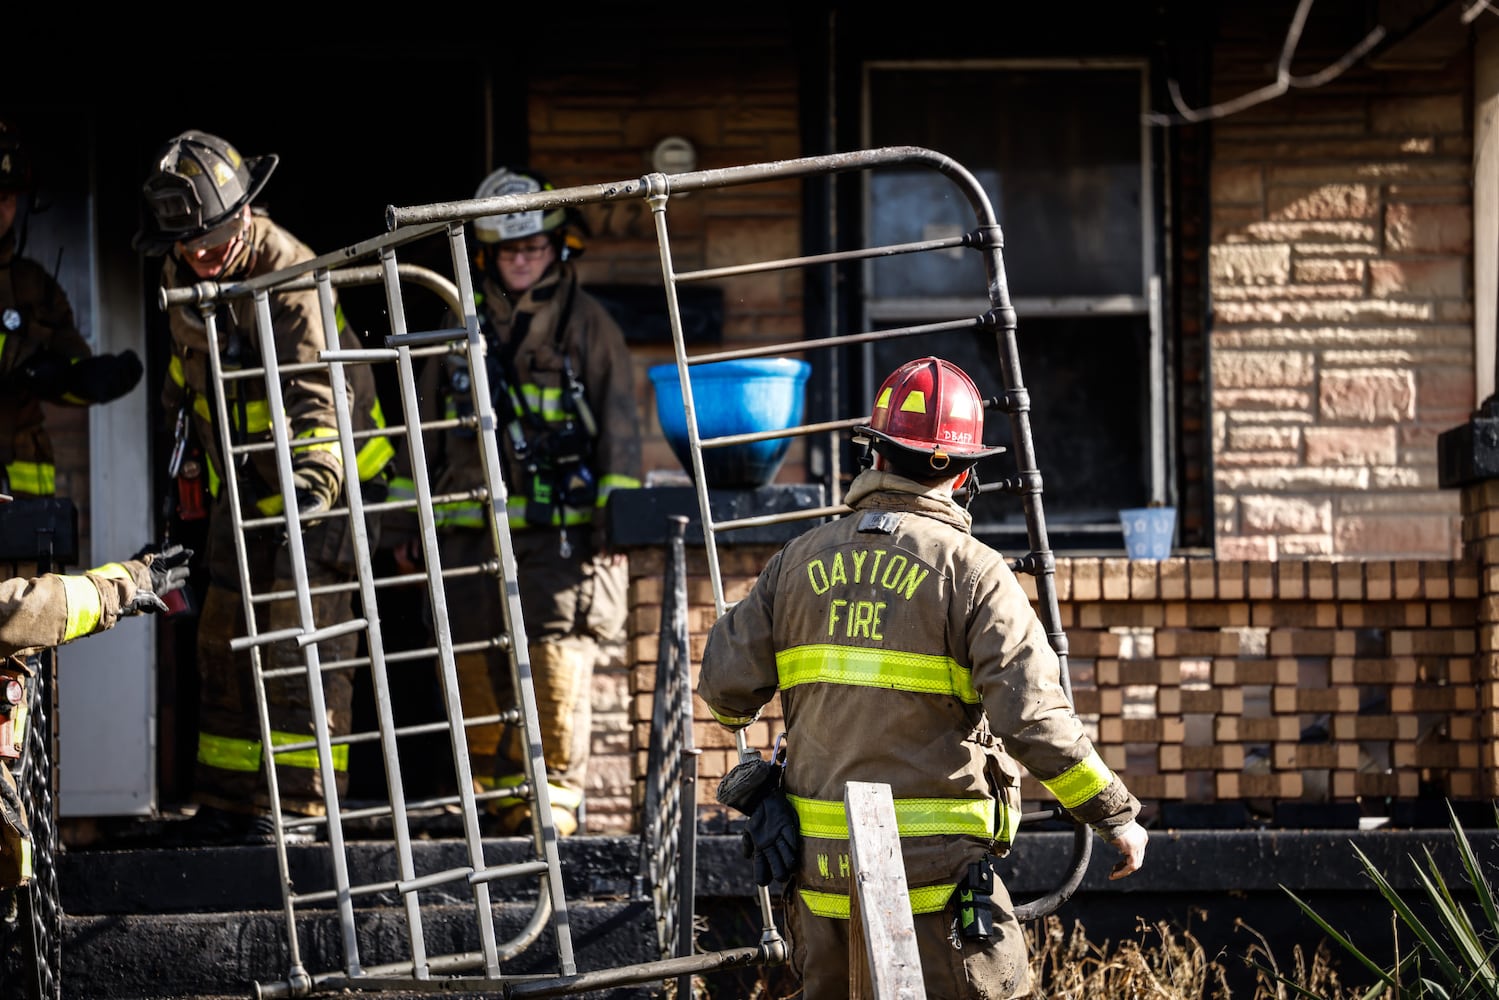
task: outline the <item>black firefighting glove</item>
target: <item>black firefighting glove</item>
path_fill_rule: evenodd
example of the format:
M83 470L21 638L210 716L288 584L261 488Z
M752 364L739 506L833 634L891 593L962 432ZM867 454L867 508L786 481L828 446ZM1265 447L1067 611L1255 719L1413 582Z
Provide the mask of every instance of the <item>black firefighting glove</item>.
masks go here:
M771 881L787 882L796 870L800 846L799 824L795 813L783 792L777 789L766 796L750 817L742 838L742 846L745 856L753 858L755 883L762 887L770 885Z
M105 403L119 398L131 391L141 379L143 371L142 364L134 350L127 350L118 354L102 354L80 360L68 367L63 388L65 394L88 403Z
M139 588L129 604L121 608L121 615L131 615L146 612L164 612L168 609L162 597L183 587L191 576L189 563L194 551L179 544L175 544L162 548L147 546L133 556L133 560L143 563L149 572L151 584L149 589Z
M293 484L298 512L303 517L331 509L339 489L336 475L327 466L306 464L293 470Z
M22 394L41 399L53 399L61 396L65 390L71 362L68 358L49 351L41 351L31 356L6 375L0 387L7 395Z
M741 839L744 857L754 859L755 880L758 885L768 886L773 879L785 882L795 870L800 846L799 825L795 814L780 787L783 767L755 756L740 762L722 778L715 794L718 801L747 815L749 819Z

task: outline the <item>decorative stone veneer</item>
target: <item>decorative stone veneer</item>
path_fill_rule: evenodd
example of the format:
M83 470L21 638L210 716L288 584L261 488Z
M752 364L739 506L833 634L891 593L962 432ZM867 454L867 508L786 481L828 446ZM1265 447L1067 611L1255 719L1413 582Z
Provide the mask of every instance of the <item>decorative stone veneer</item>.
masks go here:
M1386 815L1391 805L1444 796L1473 800L1499 796L1494 746L1499 632L1495 627L1499 570L1480 571L1477 560L1287 561L1279 563L1176 558L1159 561L1059 559L1056 580L1075 702L1107 763L1123 773L1152 816L1168 803L1243 803L1262 814L1284 803L1356 804L1365 815ZM665 552L641 549L631 552L631 636L629 641L634 807L641 803L659 639ZM733 738L697 704L694 740L699 750L697 794L705 822L722 814L712 798L718 780L737 759ZM690 654L695 669L715 613L704 552L688 548ZM720 548L726 601L744 596L773 547ZM774 701L746 733L751 746L768 748L781 728L779 702ZM1499 524L1498 488L1476 492L1466 505L1487 504L1480 521ZM1027 775L1023 794L1030 803L1051 800L1042 787ZM1021 577L1033 597L1035 580Z

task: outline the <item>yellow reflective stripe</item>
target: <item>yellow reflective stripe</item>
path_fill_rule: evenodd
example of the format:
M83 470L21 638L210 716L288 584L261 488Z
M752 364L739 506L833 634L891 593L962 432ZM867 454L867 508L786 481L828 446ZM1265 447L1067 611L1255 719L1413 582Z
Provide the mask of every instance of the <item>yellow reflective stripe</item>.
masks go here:
M262 514L268 516L279 514L284 511L284 499L279 493L259 499L255 505L258 511Z
M756 720L757 715L739 716L731 715L720 712L710 706L709 710L716 721L725 726L736 729L743 727Z
M11 490L38 496L52 496L55 492L55 466L50 463L17 461L6 464L5 468Z
M389 481L389 497L393 500L411 500L416 498L416 493L414 480L408 477L396 476Z
M592 523L592 510L588 508L554 507L552 526L578 526ZM528 523L526 515L527 496L512 496L507 499L507 516L510 527L518 529L535 526ZM559 516L558 510L565 512Z
M388 438L382 436L369 439L356 455L358 475L361 482L367 481L379 473L395 454L395 449Z
M0 331L0 356L3 356L4 346L9 335Z
M777 653L778 679L782 690L801 684L827 683L907 691L917 693L953 696L969 704L978 704L980 700L972 685L970 673L950 657L883 649L872 649L832 644L818 644L794 647Z
M540 387L533 383L525 383L519 389L527 406L533 411L539 413L547 422L560 422L570 418L563 406L563 391L561 387Z
M995 836L1000 841L1007 844L1014 844L1020 823L1021 813L1019 809L1012 810L1002 801L998 803L999 810Z
M319 768L318 753L316 747L301 750L276 753L274 759L277 765L315 770ZM335 771L347 771L349 745L339 744L330 747L333 766ZM272 746L280 746L305 742L309 739L309 735L272 731Z
M439 527L462 527L479 528L484 527L483 506L472 502L461 501L433 505L434 522Z
M27 704L24 700L12 707L11 730L15 745L24 747L27 734L26 732L29 719ZM0 766L9 766L1 764Z
M1095 749L1086 757L1054 778L1042 780L1042 784L1055 796L1064 808L1073 809L1102 792L1113 780L1114 774Z
M64 587L67 610L66 625L62 641L66 642L92 633L98 627L102 614L102 602L97 586L85 576L65 575L59 577Z
M268 402L264 400L253 400L245 403L245 418L247 426L240 429L253 433L266 432L270 427L270 411ZM185 371L179 357L174 355L169 362L169 375L173 382L180 387L186 388ZM193 392L193 408L195 413L205 421L212 422L212 417L206 395ZM239 406L231 400L230 409L237 419Z
M260 769L261 745L258 740L247 740L199 732L197 761L207 766L230 771L252 772Z
M994 799L911 798L893 799L898 835L903 838L946 835L965 835L988 839L993 836L995 825ZM844 803L840 801L815 799L792 795L786 796L797 815L799 828L803 835L822 839L845 840L850 836Z
M133 576L123 565L117 562L112 562L90 570L86 572L111 579L134 580Z
M339 451L338 436L337 430L324 427L313 427L295 436L291 445L292 452L305 451L323 451L331 453L341 461L341 455Z
M525 782L524 774L511 774L497 777L486 775L475 775L475 779L484 790L493 791L512 788ZM488 805L497 808L505 808L525 804L528 800L517 797L506 796L488 801Z
M599 488L596 506L603 507L607 502L610 494L615 490L640 488L641 484L640 480L629 476L614 474L606 474L599 479Z
M850 897L846 894L802 888L799 893L803 901L814 915L834 919L850 919ZM944 909L956 888L956 883L946 883L910 889L908 894L913 915L939 912Z
M173 355L169 362L169 375L173 382L180 387L185 387L186 383L185 372L179 356Z
M250 740L200 732L197 759L200 763L223 770L251 772L261 769L262 745L259 740ZM287 766L316 770L319 766L315 748L278 754L275 762ZM347 771L349 746L343 744L330 747L335 771ZM281 732L272 732L272 745L283 745L304 742L309 738L305 735Z

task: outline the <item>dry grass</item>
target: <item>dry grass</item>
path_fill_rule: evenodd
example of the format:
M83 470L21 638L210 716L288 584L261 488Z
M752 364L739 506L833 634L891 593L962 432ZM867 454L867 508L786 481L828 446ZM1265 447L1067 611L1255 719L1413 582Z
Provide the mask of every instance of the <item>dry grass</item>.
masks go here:
M1324 940L1309 957L1299 945L1293 949L1288 967L1283 966L1263 936L1240 920L1234 925L1252 940L1245 949L1211 955L1191 932L1166 921L1138 924L1138 940L1090 942L1082 924L1076 921L1069 931L1055 915L1028 924L1026 931L1036 989L1030 1000L1300 1000L1308 997L1320 1000L1353 1000L1362 993L1343 986L1331 961L1331 945ZM695 983L694 1000L732 997L736 1000L799 1000L801 993L794 976L783 966L774 968L750 967L710 988L700 980ZM663 996L675 996L674 984L669 984ZM1230 985L1230 978L1239 984L1236 993ZM1252 977L1252 991L1242 984Z
M1076 922L1069 933L1058 918L1051 916L1027 929L1036 991L1031 996L1062 1000L1227 1000L1232 997L1227 969L1220 956L1210 956L1191 932L1163 921L1141 926L1142 940L1096 943L1089 941L1082 925ZM1256 970L1254 992L1240 995L1248 1000L1282 1000L1307 996L1331 1000L1350 1000L1359 994L1341 986L1324 942L1308 960L1301 946L1294 948L1290 969L1282 969L1262 935L1240 922L1236 926L1256 938L1242 957Z

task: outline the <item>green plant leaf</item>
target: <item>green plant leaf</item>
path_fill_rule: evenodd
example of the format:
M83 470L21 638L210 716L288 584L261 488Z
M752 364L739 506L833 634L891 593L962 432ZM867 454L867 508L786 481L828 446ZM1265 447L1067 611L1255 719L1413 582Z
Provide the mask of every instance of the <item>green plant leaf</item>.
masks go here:
M1455 983L1461 980L1461 971L1448 955L1431 930L1425 926L1411 907L1400 895L1366 855L1355 844L1354 849L1369 876L1375 883L1380 892L1399 917L1416 935L1422 946L1448 982Z
M1352 956L1383 982L1393 986L1395 981L1390 974L1365 954L1349 939L1333 927L1309 905L1283 884L1279 887L1296 903L1298 907L1326 933Z

